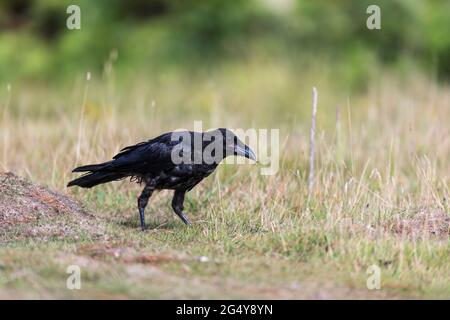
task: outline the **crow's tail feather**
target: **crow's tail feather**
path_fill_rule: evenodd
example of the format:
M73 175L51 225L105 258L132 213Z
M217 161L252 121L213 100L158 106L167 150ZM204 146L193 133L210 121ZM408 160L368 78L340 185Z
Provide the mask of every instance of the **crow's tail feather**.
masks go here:
M97 164L81 166L74 169L73 170L72 172L83 172L96 171L104 169L108 167L112 162L113 161L108 161L108 162Z
M90 188L95 186L101 184L117 180L120 180L128 176L120 173L115 173L93 172L80 177L74 180L69 182L67 186L69 187L74 186L79 186L83 188Z

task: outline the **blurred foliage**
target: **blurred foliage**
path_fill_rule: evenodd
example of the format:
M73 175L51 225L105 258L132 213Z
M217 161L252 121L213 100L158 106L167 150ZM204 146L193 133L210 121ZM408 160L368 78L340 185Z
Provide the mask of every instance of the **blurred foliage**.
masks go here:
M0 82L10 82L16 79L47 80L61 80L89 70L95 72L109 72L113 63L117 73L133 75L137 72L158 72L159 68L178 68L192 72L200 72L220 64L259 58L263 61L279 61L305 66L310 61L321 61L334 68L344 82L354 87L362 86L379 66L404 70L418 66L440 79L450 79L450 1L432 0L425 1L413 0L309 0L132 0L128 1L112 0L0 0ZM381 6L382 30L368 30L366 26L367 8L371 3ZM66 7L75 3L81 7L81 30L67 30L66 25Z

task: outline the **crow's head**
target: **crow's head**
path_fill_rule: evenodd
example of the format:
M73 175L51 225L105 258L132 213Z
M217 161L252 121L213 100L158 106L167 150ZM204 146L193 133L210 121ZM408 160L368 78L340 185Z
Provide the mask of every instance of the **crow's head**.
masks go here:
M225 128L218 129L221 133L223 137L224 150L223 150L225 157L231 155L238 156L242 156L252 160L256 161L256 156L249 146L245 145L234 133L229 130Z

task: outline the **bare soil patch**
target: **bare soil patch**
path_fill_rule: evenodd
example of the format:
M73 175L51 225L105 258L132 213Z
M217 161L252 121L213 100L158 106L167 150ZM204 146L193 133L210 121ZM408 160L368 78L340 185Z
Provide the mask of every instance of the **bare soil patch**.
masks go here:
M0 243L5 243L30 238L38 240L46 240L58 238L65 239L95 238L105 236L105 229L94 215L90 214L81 204L69 196L32 183L11 173L0 173Z
M442 211L434 210L419 210L413 214L407 217L398 217L395 222L390 228L394 233L403 235L412 238L426 238L431 237L441 239L446 239L450 237L450 214Z

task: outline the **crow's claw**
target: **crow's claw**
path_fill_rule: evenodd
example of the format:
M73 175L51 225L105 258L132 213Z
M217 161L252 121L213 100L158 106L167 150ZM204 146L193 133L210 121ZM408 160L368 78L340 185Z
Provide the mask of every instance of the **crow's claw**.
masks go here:
M190 221L187 217L186 215L182 214L181 213L180 217L185 224L189 226L193 226L192 225Z

